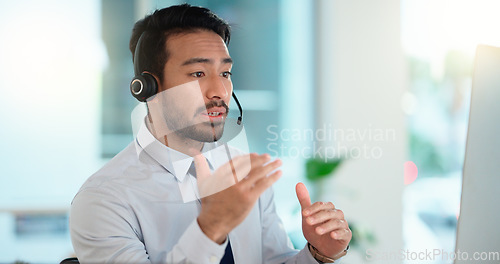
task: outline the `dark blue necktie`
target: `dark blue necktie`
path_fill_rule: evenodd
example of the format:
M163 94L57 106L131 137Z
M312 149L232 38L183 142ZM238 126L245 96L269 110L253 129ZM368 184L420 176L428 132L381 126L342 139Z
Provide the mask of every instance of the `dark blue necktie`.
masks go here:
M220 263L221 264L233 264L235 263L234 260L231 247L230 241L228 239L228 244L225 250L225 253Z

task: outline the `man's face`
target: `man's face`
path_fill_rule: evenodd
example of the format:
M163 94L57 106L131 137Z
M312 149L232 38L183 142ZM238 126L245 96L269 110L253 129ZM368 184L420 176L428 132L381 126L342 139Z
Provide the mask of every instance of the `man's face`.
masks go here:
M163 82L159 84L159 93L166 95L161 99L164 119L169 130L182 138L188 138L203 142L210 142L218 140L222 135L225 118L227 117L228 107L232 92L231 70L232 62L225 44L221 37L214 32L201 30L191 33L183 33L170 36L167 42L167 48L169 56L164 68Z

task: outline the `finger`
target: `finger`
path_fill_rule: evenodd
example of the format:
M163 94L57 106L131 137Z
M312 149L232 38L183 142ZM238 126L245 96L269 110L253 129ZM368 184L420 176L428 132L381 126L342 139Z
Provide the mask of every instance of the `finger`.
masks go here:
M333 203L329 202L328 203L322 202L316 202L304 210L303 211L303 216L306 217L314 214L322 210L331 210L335 209L335 207Z
M282 161L278 159L274 161L260 167L254 168L249 175L248 180L246 184L250 185L250 186L254 185L257 181L264 177L265 177L270 173L278 168L282 165Z
M256 153L251 153L250 155L246 155L240 160L239 161L239 165L235 163L234 167L235 169L236 176L238 180L238 181L247 180L251 177L251 173L254 168L257 168L269 161L270 157L268 154L260 155Z
M250 168L250 155L242 155L233 158L228 162L221 166L213 173L209 172L210 179L204 178L199 178L198 183L199 185L203 182L205 190L210 189L211 191L210 193L223 190L235 184L236 182L234 176L237 171L245 170ZM202 159L198 160L197 156L195 160L195 166L197 162L204 163Z
M252 156L257 156L257 154L253 153L248 155L238 156L238 160L233 160L228 163L232 163L232 174L235 181L238 182L247 177L251 170L251 162Z
M210 169L207 161L204 156L201 153L193 156L195 166L196 174L198 181L202 181L210 176Z
M337 230L330 232L330 237L336 240L340 240L349 241L352 237L352 233L350 229L337 229Z
M237 179L237 182L241 181L243 178L247 176L251 169L251 162L252 158L258 156L256 153L250 153L252 154L238 156L229 160L230 161L223 166L229 167L226 169L229 169L233 177Z
M330 232L342 229L348 229L348 225L347 225L345 220L337 219L330 219L330 220L323 223L319 225L315 228L315 230L318 235L322 235L327 233Z
M296 186L296 193L297 197L302 209L304 209L310 206L311 206L311 201L308 190L304 184L300 182Z
M261 166L270 160L270 158L271 158L269 154L264 154L260 155L253 153L251 154L254 154L250 156L251 160L251 164L252 168L257 168Z
M344 215L342 211L337 209L328 209L324 210L321 210L315 213L310 215L306 218L306 222L311 225L315 225L329 220L334 219L344 220Z
M237 156L232 158L226 163L220 167L216 170L216 174L224 173L225 174L234 174L233 167L237 174L243 171L250 171L251 164L250 160L254 157L259 155L252 153L250 154Z
M256 182L255 183L253 188L252 189L256 194L260 196L261 192L262 193L278 180L282 175L282 171L281 170L277 170L279 171L276 171L270 175L262 178Z
M261 166L267 162L270 158L271 157L267 154L260 155L256 153L252 153L247 155L238 156L232 159L233 165L238 174L242 172L246 172L247 177L249 173L252 169L257 168Z
M244 180L247 181L254 176L252 172L257 169L270 160L270 156L267 154L259 155L255 153L251 153L246 159L245 162L239 162L241 163L245 163L241 165L234 165L239 180L242 181ZM244 177L242 177L242 174L244 174Z

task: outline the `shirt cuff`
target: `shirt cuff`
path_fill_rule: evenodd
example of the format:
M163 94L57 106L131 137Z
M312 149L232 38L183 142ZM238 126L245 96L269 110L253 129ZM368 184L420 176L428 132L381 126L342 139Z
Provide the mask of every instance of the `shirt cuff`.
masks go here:
M225 249L228 243L228 239L221 245L213 241L205 235L199 226L196 219L195 219L186 230L179 240L178 244L179 248L187 258L194 263L205 263L209 264L216 263L220 263L221 260L225 252Z

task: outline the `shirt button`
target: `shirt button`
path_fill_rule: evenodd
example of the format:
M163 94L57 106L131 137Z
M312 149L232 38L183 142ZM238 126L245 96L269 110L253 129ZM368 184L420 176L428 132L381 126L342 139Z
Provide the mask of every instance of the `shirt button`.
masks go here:
M211 262L209 263L217 263L218 262L218 258L215 256L211 256L209 261Z

